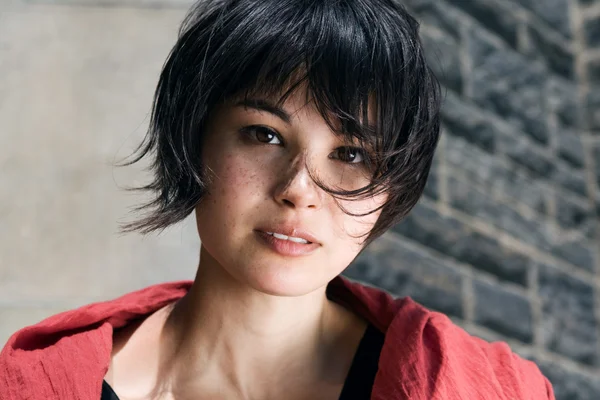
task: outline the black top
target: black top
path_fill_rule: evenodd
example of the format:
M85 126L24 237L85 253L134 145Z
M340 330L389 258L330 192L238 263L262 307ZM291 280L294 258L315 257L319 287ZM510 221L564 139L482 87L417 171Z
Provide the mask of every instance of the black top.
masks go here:
M379 358L384 339L384 335L373 326L369 324L361 341L354 357L343 387L339 400L356 400L369 399L377 370ZM101 400L120 400L116 394L106 381L103 381L102 389Z
M373 325L369 324L360 343L343 386L339 400L366 400L370 399L375 376L378 370L378 364L380 355L384 340L384 334L376 329Z
M116 394L110 385L105 381L103 381L102 386L101 399L99 400L119 400L118 396Z

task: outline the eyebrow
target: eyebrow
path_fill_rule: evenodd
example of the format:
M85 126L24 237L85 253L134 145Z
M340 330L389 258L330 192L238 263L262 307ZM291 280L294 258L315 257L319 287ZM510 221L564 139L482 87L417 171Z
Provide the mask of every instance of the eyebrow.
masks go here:
M266 100L262 99L245 99L236 103L235 106L241 106L267 112L272 114L279 118L288 124L291 124L291 118L289 114L282 108Z

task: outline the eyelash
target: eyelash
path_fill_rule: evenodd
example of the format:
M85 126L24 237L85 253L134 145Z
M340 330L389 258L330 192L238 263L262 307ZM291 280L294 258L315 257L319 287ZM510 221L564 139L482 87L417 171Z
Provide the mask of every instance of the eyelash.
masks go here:
M242 132L248 137L252 140L256 141L263 144L272 145L276 145L283 144L284 140L278 132L273 129L266 126L260 125L253 125L242 128ZM347 146L343 146L335 149L337 151L355 151L363 160L359 162L349 162L337 159L346 164L354 165L355 166L364 165L369 157L367 151L363 149L358 147ZM256 133L259 131L272 135L278 139L280 143L270 143L259 140L256 136ZM329 157L333 159L337 158L330 157Z
M280 143L284 143L283 139L279 133L272 129L268 127L261 125L253 125L242 128L242 132L247 136L255 141L265 144L270 144L272 143L267 143L260 140L256 137L255 133L259 131L265 132L274 136L277 137Z

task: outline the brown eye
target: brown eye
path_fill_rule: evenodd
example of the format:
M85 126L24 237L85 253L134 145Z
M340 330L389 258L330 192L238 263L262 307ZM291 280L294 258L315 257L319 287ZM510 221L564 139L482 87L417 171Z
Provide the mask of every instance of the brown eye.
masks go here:
M277 132L272 129L265 126L255 125L253 126L248 126L243 129L244 133L256 140L262 143L271 144L283 144L280 136Z
M347 163L356 164L363 163L365 160L365 153L362 149L354 147L344 146L346 147L341 147L335 150L332 154L331 158L337 159L343 162Z

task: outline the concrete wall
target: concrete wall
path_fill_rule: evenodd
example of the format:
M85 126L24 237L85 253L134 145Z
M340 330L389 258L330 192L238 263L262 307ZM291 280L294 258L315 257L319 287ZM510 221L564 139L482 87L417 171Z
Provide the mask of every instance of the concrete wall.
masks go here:
M394 228L351 265L346 274L401 296L408 295L430 307L447 313L470 332L490 340L505 340L524 356L535 360L554 383L558 399L600 399L600 189L600 0L405 0L423 24L423 40L445 87L444 132L425 197L405 222ZM97 300L106 299L155 282L194 277L198 245L192 218L158 236L117 235L117 222L127 218L127 209L142 200L118 188L148 179L140 166L117 169L110 166L114 159L128 155L143 135L158 74L189 1L147 0L0 0L0 283L0 343L15 330L51 314Z
M96 2L66 3L5 1L0 5L0 342L4 342L16 328L39 320L47 315L97 300L110 298L155 282L194 277L199 246L193 219L158 236L117 235L117 222L128 218L128 209L143 198L124 192L121 187L141 182L147 178L141 167L115 168L110 165L117 159L128 155L141 138L147 125L151 99L161 66L175 39L177 29L186 7L153 8L140 1L118 6Z

